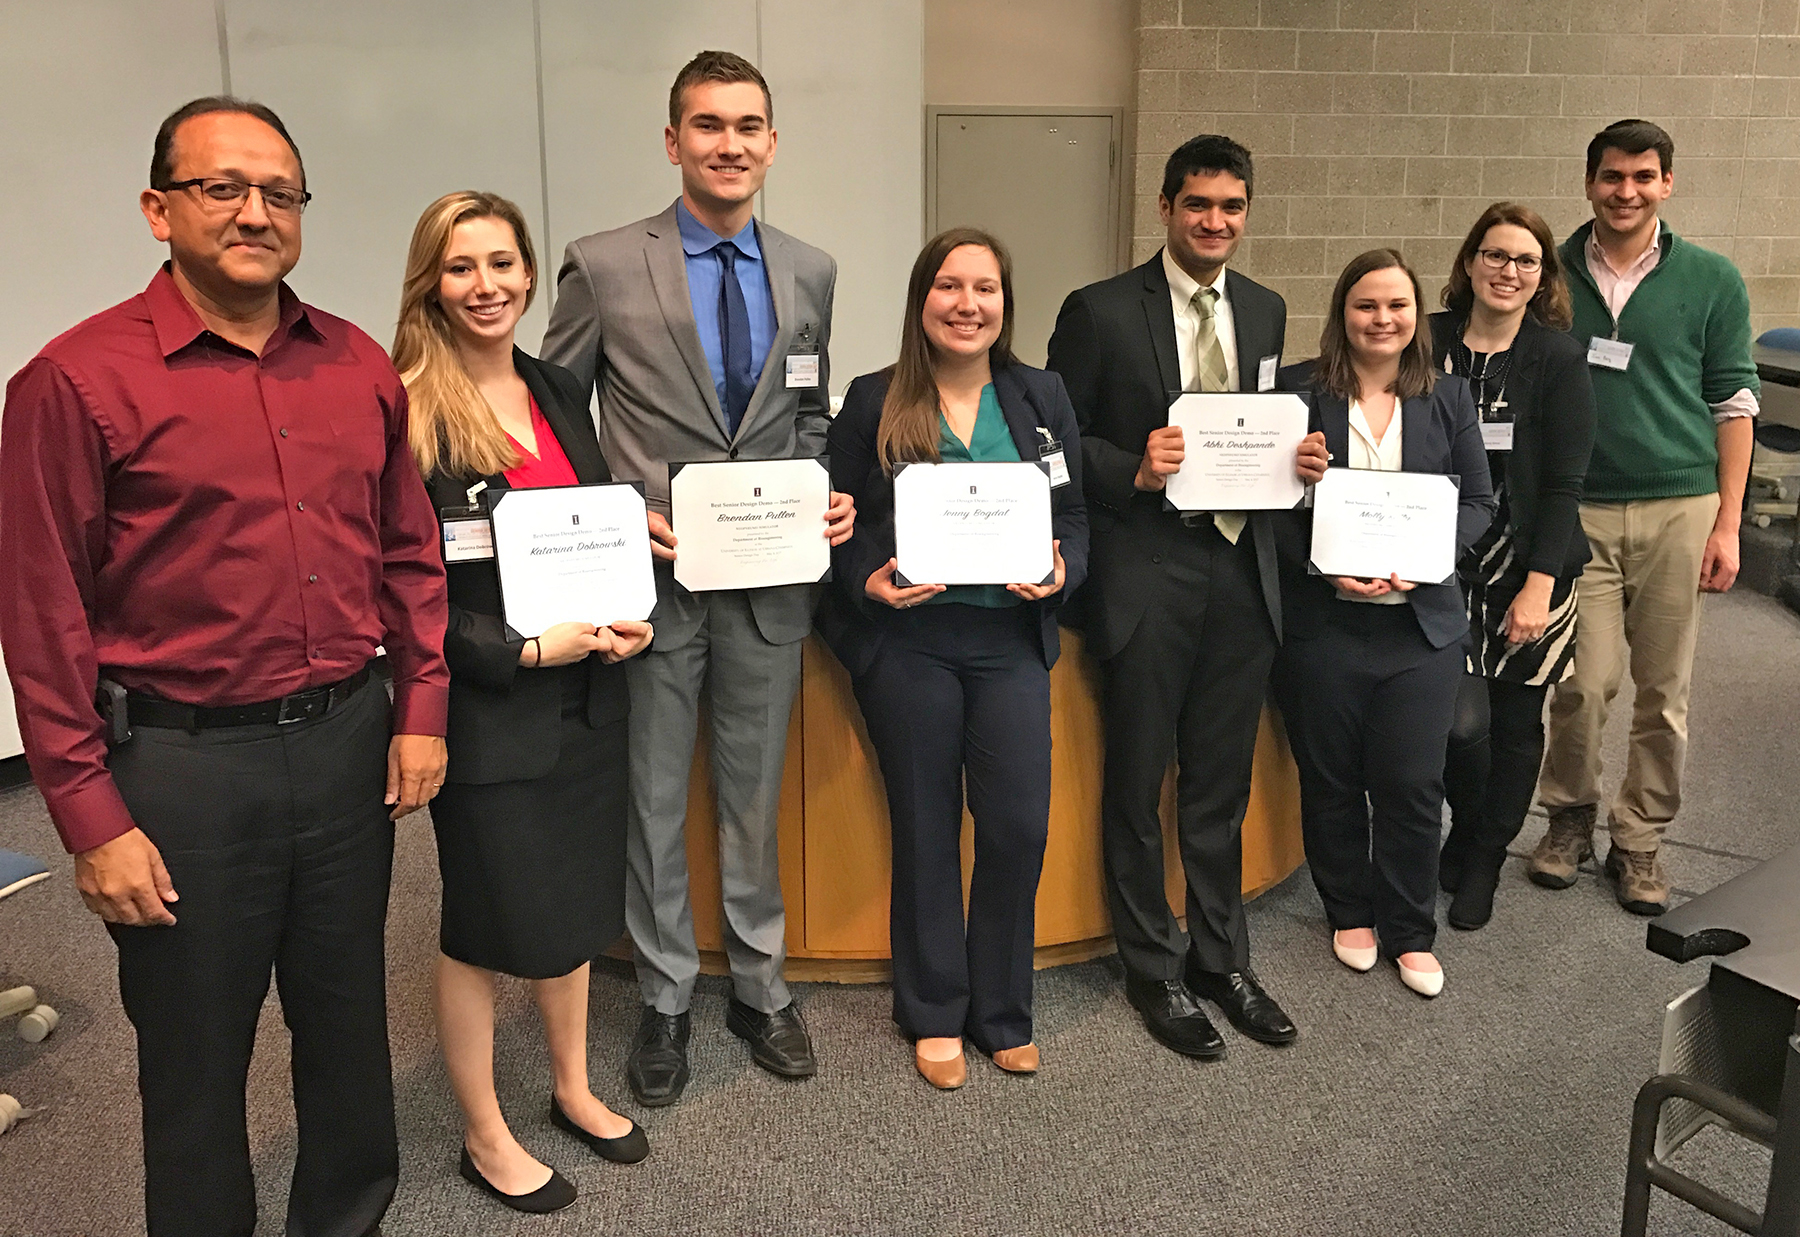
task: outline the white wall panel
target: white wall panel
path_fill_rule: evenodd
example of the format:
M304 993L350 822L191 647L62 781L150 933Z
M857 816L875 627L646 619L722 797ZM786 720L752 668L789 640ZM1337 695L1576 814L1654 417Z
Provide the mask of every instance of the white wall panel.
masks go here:
M757 59L756 4L751 0L678 0L650 5L632 0L541 0L545 137L547 151L552 263L559 263L566 243L583 235L615 228L662 211L680 194L680 170L669 163L664 148L668 92L677 71L700 50L719 48Z
M537 232L542 206L532 8L530 0L327 0L225 0L230 76L234 92L267 103L282 115L306 159L309 189L317 196L305 214L304 255L291 280L302 297L358 324L386 347L392 340L407 246L417 217L434 198L456 189L496 191L518 203ZM548 300L542 298L520 329L521 339L533 345L540 338Z
M162 117L190 98L221 89L212 0L167 0L154 6L118 3L114 0L62 0L55 4L5 0L0 12L0 165L10 170L14 183L0 199L0 225L14 246L11 276L0 299L0 381L9 378L48 341L83 319L143 289L163 257L136 205L146 184L153 137ZM9 683L0 675L0 759L21 752Z
M922 14L918 3L845 4L827 0L762 0L762 68L775 93L778 158L764 192L763 215L776 226L830 252L839 262L831 345L832 387L840 393L851 379L895 361L907 274L922 243Z

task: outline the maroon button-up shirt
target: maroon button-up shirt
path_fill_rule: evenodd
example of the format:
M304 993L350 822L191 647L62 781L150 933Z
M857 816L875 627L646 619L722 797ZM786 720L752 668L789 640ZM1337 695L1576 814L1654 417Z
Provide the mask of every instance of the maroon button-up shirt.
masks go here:
M279 324L260 357L211 333L179 292L166 265L143 292L56 338L8 383L0 439L0 635L29 764L67 849L78 853L134 827L106 766L107 745L94 699L100 673L131 689L184 703L214 706L266 701L350 676L384 645L394 673L396 733L444 734L449 676L441 651L448 610L435 516L407 443L407 394L383 350L354 325L303 304L283 285Z

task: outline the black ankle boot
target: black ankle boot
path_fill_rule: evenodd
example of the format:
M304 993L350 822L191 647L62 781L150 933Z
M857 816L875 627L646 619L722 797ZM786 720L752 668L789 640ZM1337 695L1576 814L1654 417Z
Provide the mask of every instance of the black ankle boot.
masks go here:
M1485 926L1491 920L1494 899L1505 855L1503 850L1497 853L1470 853L1462 859L1460 875L1446 918L1453 927L1464 930L1474 930Z
M1439 886L1443 892L1453 894L1457 891L1465 866L1469 849L1469 829L1457 827L1454 823L1441 848L1439 859Z

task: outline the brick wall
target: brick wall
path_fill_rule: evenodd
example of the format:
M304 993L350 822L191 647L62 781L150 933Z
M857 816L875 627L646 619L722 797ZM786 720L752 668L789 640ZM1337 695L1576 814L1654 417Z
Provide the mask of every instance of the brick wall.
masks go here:
M1288 356L1312 356L1334 277L1351 256L1376 245L1395 245L1416 266L1433 305L1461 236L1488 202L1510 198L1534 205L1561 238L1592 214L1582 194L1585 142L1612 120L1638 115L1664 125L1676 140L1675 191L1663 214L1680 234L1733 257L1748 281L1755 329L1800 323L1800 0L1139 0L1134 261L1147 259L1162 241L1156 202L1167 152L1196 132L1222 132L1246 144L1255 156L1257 180L1247 239L1234 266L1283 293L1289 304Z

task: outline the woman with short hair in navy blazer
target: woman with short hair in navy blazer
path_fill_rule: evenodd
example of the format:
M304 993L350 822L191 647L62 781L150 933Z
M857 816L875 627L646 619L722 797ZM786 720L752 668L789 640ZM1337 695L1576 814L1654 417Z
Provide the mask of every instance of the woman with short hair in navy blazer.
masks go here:
M500 1110L492 1072L495 973L529 979L545 1025L553 1073L549 1106L551 1122L610 1161L640 1161L649 1149L641 1131L592 1095L586 1065L589 962L623 932L628 700L621 661L649 645L650 624L623 621L599 627L575 618L524 638L504 622L498 576L491 552L487 558L446 562L449 610L444 652L450 668L447 778L432 810L443 889L436 999L439 1041L465 1125L460 1174L514 1210L548 1213L575 1201L575 1187L516 1142ZM420 217L409 252L394 358L409 391L411 445L439 513L467 510L470 491L595 483L611 480L580 388L567 370L531 357L514 345L515 326L532 299L537 268L525 219L513 203L488 193L457 192L438 199Z
M820 613L820 631L849 671L886 783L894 848L890 928L895 1020L915 1045L915 1066L930 1083L946 1090L963 1084L963 1036L1011 1073L1038 1069L1031 1015L1036 892L1046 840L1050 795L1050 669L1059 654L1056 609L1086 576L1087 522L1080 481L1080 440L1075 415L1059 376L1018 363L1010 350L1013 319L1010 260L997 239L960 227L929 240L912 268L897 364L852 382L828 435L832 489L854 495L858 514L856 533L833 552L834 584ZM1052 461L1054 581L954 587L896 580L893 472L909 462ZM965 781L976 836L965 927L959 842Z
M1350 968L1366 972L1385 952L1408 987L1427 997L1441 991L1444 973L1433 953L1444 756L1462 671L1467 619L1459 584L1320 576L1306 572L1311 511L1295 520L1300 537L1283 556L1284 595L1290 597L1283 664L1292 708L1286 719L1301 779L1303 828L1309 864L1333 930L1333 953ZM1456 475L1460 481L1456 539L1459 556L1481 536L1495 510L1479 425L1466 381L1436 374L1420 314L1419 282L1398 253L1380 248L1354 258L1337 280L1312 378L1312 430L1323 430L1333 466Z

